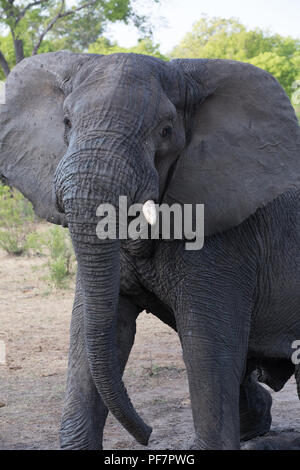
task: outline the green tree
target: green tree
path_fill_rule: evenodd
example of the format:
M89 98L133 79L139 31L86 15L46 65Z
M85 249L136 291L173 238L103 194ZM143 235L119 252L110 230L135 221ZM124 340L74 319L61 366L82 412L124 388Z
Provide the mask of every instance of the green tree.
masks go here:
M273 35L260 29L249 30L236 19L209 18L204 15L199 21L195 23L191 32L187 33L183 39L173 50L171 54L172 57L201 58L219 58L243 61L251 63L270 72L276 77L285 89L287 93L291 96L293 82L300 77L300 40L295 39L288 37L283 37L277 34Z
M271 52L266 52L249 60L250 63L267 71L277 78L277 79L285 89L288 95L291 96L293 90L292 88L293 84L298 77L300 78L299 70L294 66L291 58L287 56L280 56L275 53Z
M137 44L137 45L130 48L121 47L115 42L110 42L106 37L102 37L97 39L94 43L90 44L88 51L90 53L104 54L104 55L122 52L123 53L134 53L139 54L150 55L159 58L163 60L167 60L167 57L160 53L158 44L153 44L152 40L149 38L140 39Z
M135 13L132 0L80 0L75 3L64 0L40 0L34 1L0 0L0 26L5 35L0 38L0 54L1 78L9 74L12 66L21 61L24 57L42 52L57 50L64 48L76 51L81 51L87 49L88 45L96 40L103 31L107 24L119 21L126 23L130 22L137 26L142 33L146 34L151 32L151 28L145 17ZM150 0L156 3L160 0Z

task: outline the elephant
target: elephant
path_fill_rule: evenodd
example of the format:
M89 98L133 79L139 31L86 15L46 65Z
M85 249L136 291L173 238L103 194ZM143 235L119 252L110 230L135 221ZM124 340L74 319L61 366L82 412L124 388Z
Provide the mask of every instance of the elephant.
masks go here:
M0 107L0 170L2 177L30 200L39 216L53 223L68 226L78 264L75 297L70 330L70 345L67 384L60 433L61 449L102 449L103 428L109 411L140 444L148 445L151 430L134 408L121 378L134 340L136 318L142 310L150 312L178 332L187 371L195 432L194 449L240 449L240 441L267 434L271 425L271 395L261 382L278 391L294 373L300 391L300 367L292 361L293 341L300 339L300 127L288 97L275 78L263 70L246 63L217 59L176 59L169 62L137 54L96 55L58 51L25 59L13 69L6 82L6 104ZM147 222L153 224L155 204L205 204L205 243L201 250L186 250L184 240L100 239L96 236L97 208L102 204L110 204L117 209L120 195L127 197L129 204L148 204Z

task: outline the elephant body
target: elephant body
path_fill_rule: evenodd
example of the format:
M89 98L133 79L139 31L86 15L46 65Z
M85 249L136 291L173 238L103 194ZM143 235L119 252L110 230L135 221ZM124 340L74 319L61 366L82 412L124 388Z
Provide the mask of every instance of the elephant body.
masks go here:
M299 366L291 361L293 343L300 339L299 296L300 263L299 248L300 128L293 107L281 86L270 74L249 64L224 60L174 60L170 62L135 54L78 54L63 51L27 58L14 68L6 81L6 103L0 106L0 176L31 200L37 214L51 222L68 226L78 264L77 284L72 318L67 389L60 436L62 448L91 449L101 448L102 433L108 409L139 443L147 445L152 430L134 409L121 378L134 340L136 316L145 308L178 331L188 375L195 431L194 449L238 449L241 441L267 432L271 422L269 393L258 383L257 378L278 391L294 372L299 387ZM141 205L145 223L155 225L155 203L168 205L205 204L205 239L203 250L186 251L185 240L124 239L120 236L98 238L99 207L112 206L118 219L120 196L126 196L129 206Z
M195 448L208 449L234 449L239 447L239 441L253 438L269 431L271 424L271 395L257 381L263 382L277 392L295 372L299 391L300 385L299 367L292 363L292 344L295 338L300 338L300 320L299 316L300 300L300 190L294 190L283 194L250 217L239 226L223 233L206 238L203 249L199 251L185 251L183 242L156 242L153 258L138 258L131 255L126 248L122 250L121 263L119 349L123 369L134 339L136 317L141 310L149 311L179 333L188 374L196 433ZM99 436L102 436L104 423L103 414L104 406L95 405L90 411L95 419L98 413L98 427L92 431L86 424L84 446L90 447L91 436L98 436L96 447L100 446ZM77 419L67 423L73 430L70 441L65 435L64 420L61 435L63 448L80 448L80 441L74 440ZM75 409L78 404L74 392L75 382L69 391L68 408ZM189 342L195 342L194 353L192 360L189 355ZM91 380L87 396L91 396L94 386ZM213 429L207 429L207 423L214 421ZM204 395L208 386L211 394ZM70 375L75 376L72 369Z

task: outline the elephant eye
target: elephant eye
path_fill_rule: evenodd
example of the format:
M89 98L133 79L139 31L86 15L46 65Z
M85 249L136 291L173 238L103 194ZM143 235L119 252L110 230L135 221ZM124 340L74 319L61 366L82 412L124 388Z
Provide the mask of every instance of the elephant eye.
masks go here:
M72 124L69 118L65 117L64 119L64 123L66 127L71 128L72 126Z
M161 135L163 138L170 137L172 135L173 129L171 126L168 126L166 127L162 130Z

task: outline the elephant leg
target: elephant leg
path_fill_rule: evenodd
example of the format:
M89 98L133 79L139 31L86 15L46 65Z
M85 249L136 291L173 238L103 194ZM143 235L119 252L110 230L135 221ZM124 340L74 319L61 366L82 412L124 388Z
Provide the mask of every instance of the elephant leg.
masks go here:
M95 387L89 368L83 337L83 308L79 276L76 285L76 291L72 315L70 334L70 344L67 385L60 432L60 444L62 449L87 450L93 450L102 449L102 443L103 431L108 411ZM126 297L120 296L117 340L120 365L123 373L133 344L136 328L135 322L140 310L130 302Z
M271 434L260 438L257 433L257 438L250 440L242 445L243 450L296 450L300 451L300 436L299 432L283 431L275 431ZM300 400L300 368L298 364L295 371L295 376L298 389L299 398ZM258 399L263 402L263 398L262 397ZM267 408L265 413L268 415ZM263 403L261 409L263 410Z
M219 272L209 274L208 280L213 279L207 288L207 278L202 279L202 273L207 276L204 269L196 276L187 276L177 296L180 300L175 316L183 351L183 357L187 370L195 432L195 440L192 449L225 449L223 450L240 449L239 396L246 360L250 324L251 304L251 296L246 296L239 283L239 277L235 276L232 285L228 280L228 269L223 278Z
M246 441L265 434L269 432L272 421L271 413L272 399L271 395L257 380L253 373L246 376L240 388L240 400L239 404L240 410L240 437L241 441Z
M198 344L203 341L203 337L192 334L188 336L183 334L181 338L183 349L183 356L187 371L193 417L195 432L195 439L191 448L201 450L230 450L239 449L240 445L239 428L239 383L238 376L232 370L231 360L224 360L225 354L221 360L222 366L218 366L219 359L214 356L213 350L204 345L205 349ZM192 360L189 356L192 348L194 350ZM210 341L205 339L205 342Z

